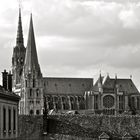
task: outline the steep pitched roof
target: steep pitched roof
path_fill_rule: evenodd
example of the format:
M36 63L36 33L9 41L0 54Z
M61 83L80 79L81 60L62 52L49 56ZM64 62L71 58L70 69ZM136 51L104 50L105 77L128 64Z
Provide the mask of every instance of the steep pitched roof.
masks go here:
M115 88L116 88L117 85L118 88L120 93L121 92L125 92L125 94L139 94L139 91L138 90L131 79L116 79L110 78L109 76L104 80L103 85L103 92L113 93ZM98 81L97 81L94 86L93 86L91 90L97 92L99 91L98 84L97 85Z
M98 84L99 82L103 83L104 77L103 76L99 76L98 80L96 82L91 88L90 90L93 91L97 91L98 92L99 91Z
M34 70L38 71L39 73L40 71L40 67L38 62L38 58L36 48L35 38L34 33L33 22L32 18L32 14L31 13L30 22L29 30L28 39L26 51L25 60L25 73L29 73Z
M103 88L106 89L104 88L108 89L111 88L109 89L114 89L115 83L118 87L120 92L125 92L127 94L136 94L140 92L138 90L131 79L117 79L115 82L115 79L110 79L108 80L104 83Z
M56 94L71 95L82 95L86 92L84 91L90 90L90 89L93 85L93 79L91 78L64 78L60 77L62 78L54 77L47 77L43 78L45 93L48 94L53 94L58 95Z

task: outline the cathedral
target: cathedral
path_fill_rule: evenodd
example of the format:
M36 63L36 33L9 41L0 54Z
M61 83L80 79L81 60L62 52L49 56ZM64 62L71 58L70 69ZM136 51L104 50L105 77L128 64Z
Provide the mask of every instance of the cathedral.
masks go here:
M51 77L43 77L39 63L37 53L36 46L34 29L32 15L30 16L30 20L28 36L27 45L25 49L22 27L21 9L19 7L19 11L18 28L17 33L16 44L13 50L12 63L12 73L13 75L12 90L21 97L19 105L19 113L29 115L38 115L43 113L44 99L46 97L46 101L48 110L54 109L59 110L91 110L95 113L112 114L122 113L129 110L140 110L140 96L139 92L133 82L131 78L129 79L118 79L117 76L113 79L108 76L103 78L100 73L99 78L94 85L92 78L67 78L61 77L63 78Z

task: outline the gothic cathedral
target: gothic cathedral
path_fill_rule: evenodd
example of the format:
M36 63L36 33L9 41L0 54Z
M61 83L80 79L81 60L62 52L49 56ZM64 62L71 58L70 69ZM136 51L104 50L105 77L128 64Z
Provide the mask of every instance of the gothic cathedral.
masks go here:
M82 78L50 77L43 77L41 71L39 64L36 47L32 15L30 17L30 21L28 37L27 46L25 49L24 45L24 41L22 27L21 13L21 9L19 7L19 16L17 36L16 41L16 45L13 50L12 65L13 82L13 86L12 90L21 97L19 105L19 113L27 115L38 115L43 113L43 99L46 98L47 108L49 110L54 109L62 111L73 110L90 110L94 113L100 114L102 113L108 115L112 114L113 115L131 111L134 113L140 113L140 96L139 92L133 82L131 78L127 79L120 79L116 77L111 79L108 74L106 78L99 75L99 79L93 84L93 78Z

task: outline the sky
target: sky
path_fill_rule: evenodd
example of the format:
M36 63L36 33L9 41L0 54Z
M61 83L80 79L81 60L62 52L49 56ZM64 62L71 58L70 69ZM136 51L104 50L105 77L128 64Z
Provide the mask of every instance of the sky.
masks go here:
M140 18L140 0L21 0L22 18L24 41L25 48L27 44L27 38L29 26L30 13L32 13L33 17L37 51L38 51L38 57L43 76L53 77L84 77L97 79L101 70L103 77L109 73L110 77L115 77L116 73L118 78L129 78L132 74L132 78L139 90L140 88ZM8 71L12 69L12 59L13 48L16 44L16 39L18 20L18 14L19 0L5 0L1 1L0 8L0 71L7 69Z

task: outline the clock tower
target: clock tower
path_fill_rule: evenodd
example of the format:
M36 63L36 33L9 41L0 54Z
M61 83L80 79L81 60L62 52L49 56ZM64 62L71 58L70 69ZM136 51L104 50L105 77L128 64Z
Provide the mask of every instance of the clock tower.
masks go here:
M13 90L15 90L18 86L19 85L21 84L21 79L23 70L24 62L25 57L26 49L24 46L24 41L22 29L21 11L20 7L19 9L19 16L18 27L16 41L16 45L13 50L12 62L12 66L13 82Z

